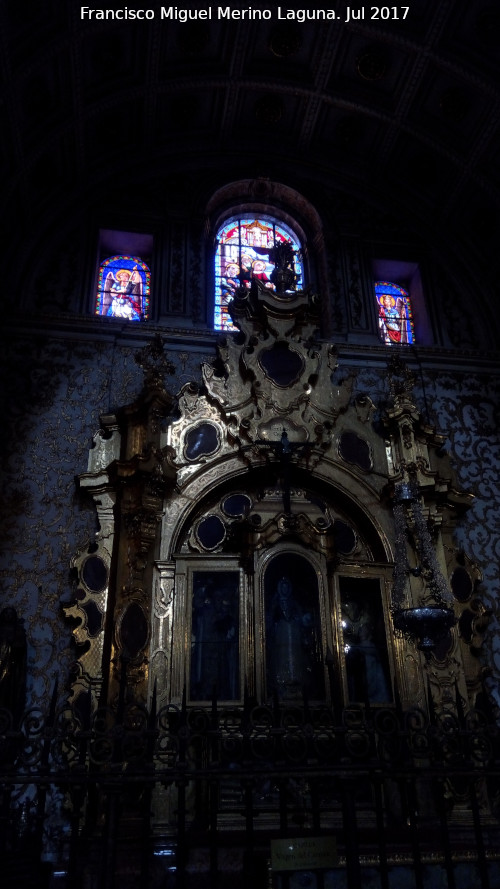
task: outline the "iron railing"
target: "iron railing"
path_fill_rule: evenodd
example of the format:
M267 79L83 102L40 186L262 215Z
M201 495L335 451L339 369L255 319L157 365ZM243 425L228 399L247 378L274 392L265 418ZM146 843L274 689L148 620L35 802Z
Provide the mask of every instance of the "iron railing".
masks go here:
M390 889L395 867L409 867L416 889L430 887L429 868L437 868L446 889L461 889L458 868L467 862L482 889L497 889L499 882L496 859L500 852L500 731L496 724L477 709L464 714L458 700L454 711L426 714L422 710L351 705L338 712L323 706L258 705L247 700L242 707L219 706L215 699L210 707L168 706L158 710L130 704L119 713L103 707L87 718L67 706L57 710L54 698L48 713L32 707L15 726L8 711L0 709L1 852L18 877L29 865L40 885L74 889L125 887L204 887L277 885L287 889L291 874L269 872L271 841L286 837L333 836L339 853L336 868L348 889L363 887L366 874L375 873L380 889ZM312 867L315 887L330 886L331 873ZM60 802L55 816L54 794Z

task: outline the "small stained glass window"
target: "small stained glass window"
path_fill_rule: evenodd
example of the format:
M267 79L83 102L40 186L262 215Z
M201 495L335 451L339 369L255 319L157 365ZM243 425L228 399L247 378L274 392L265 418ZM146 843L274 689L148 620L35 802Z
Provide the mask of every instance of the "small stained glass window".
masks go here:
M389 345L396 344L414 344L414 330L410 299L408 292L398 284L386 281L379 281L374 284L378 308L379 329L383 342Z
M304 288L303 270L300 252L301 246L296 236L288 226L270 217L256 217L252 215L244 218L230 218L217 233L217 247L215 259L215 293L214 326L215 330L234 330L228 310L228 305L239 287L250 289L253 278L258 279L267 288L275 291L275 286L270 279L275 266L270 260L269 254L273 247L280 243L290 243L294 251L294 269L298 289Z
M144 320L148 318L150 305L150 271L148 267L138 256L120 254L106 258L101 264L99 270L95 314L107 316L125 320L134 321Z

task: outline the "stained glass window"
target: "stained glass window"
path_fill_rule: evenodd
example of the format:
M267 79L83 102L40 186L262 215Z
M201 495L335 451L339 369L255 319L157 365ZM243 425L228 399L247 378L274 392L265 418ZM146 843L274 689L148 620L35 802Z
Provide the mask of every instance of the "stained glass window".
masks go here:
M253 278L258 279L267 288L274 290L275 286L270 280L275 265L270 261L269 253L274 246L281 242L290 243L295 251L294 260L294 268L298 288L304 288L303 270L300 252L301 246L296 236L288 226L267 216L248 216L244 218L230 218L218 232L215 262L215 294L214 327L218 330L235 330L228 312L228 305L239 287L250 289Z
M95 314L108 316L120 319L134 321L148 319L150 304L150 271L148 267L138 256L120 254L106 258L101 264L99 270Z
M410 299L407 291L399 285L389 281L379 281L374 284L378 308L379 327L382 339L387 344L414 344L414 330Z

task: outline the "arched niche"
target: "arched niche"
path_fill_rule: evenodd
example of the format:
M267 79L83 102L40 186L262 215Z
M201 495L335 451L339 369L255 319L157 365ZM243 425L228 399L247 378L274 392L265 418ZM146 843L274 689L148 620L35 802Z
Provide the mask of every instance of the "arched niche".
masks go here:
M370 512L374 491L353 482L349 470L337 471L335 482L325 476L333 467L323 467L323 475L295 466L292 476L291 515L285 514L282 491L276 481L276 463L235 470L235 461L220 462L216 473L211 469L196 476L179 495L175 527L171 526L168 514L165 520L162 570L173 572L172 647L168 660L172 667L171 699L177 700L186 686L188 703L207 707L213 695L223 702L242 702L245 689L255 700L268 703L275 699L288 706L306 699L315 705L337 699L340 704L366 702L387 704L393 701L394 663L389 615L390 576L392 572L390 531ZM351 598L376 627L378 644L382 644L387 693L370 692L361 674L365 666L354 669L346 655L342 623ZM360 593L348 595L355 577L360 577ZM351 630L351 648L360 632L361 626ZM214 474L220 481L214 488Z
M284 545L266 552L257 566L257 577L262 618L257 621L257 638L260 625L262 641L257 655L262 658L260 683L265 699L275 698L284 703L297 703L305 697L309 700L324 700L326 691L325 666L325 655L329 640L329 632L325 613L324 574L322 560L297 547Z

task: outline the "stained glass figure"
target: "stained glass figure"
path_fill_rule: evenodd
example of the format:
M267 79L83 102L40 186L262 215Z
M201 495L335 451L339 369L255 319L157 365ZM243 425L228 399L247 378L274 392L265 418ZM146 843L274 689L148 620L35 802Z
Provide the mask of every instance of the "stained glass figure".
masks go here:
M144 320L148 318L150 305L150 271L147 265L137 256L123 255L114 255L104 260L101 264L99 270L95 314L108 316L120 319L133 321Z
M288 226L269 217L233 218L226 222L217 235L217 248L215 258L215 295L214 328L218 330L234 330L228 311L228 306L238 288L250 289L253 279L258 279L268 290L275 291L275 284L270 280L275 267L270 258L270 252L274 246L283 243L291 244L294 254L294 270L298 287L303 288L304 284L302 263L300 253L301 246L296 236Z
M379 327L383 341L388 345L397 344L414 344L414 330L410 299L407 291L399 285L391 282L381 281L375 283L375 292L378 306L379 318Z

